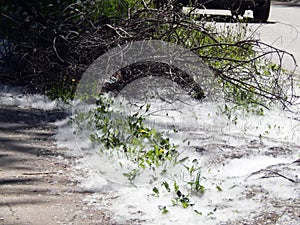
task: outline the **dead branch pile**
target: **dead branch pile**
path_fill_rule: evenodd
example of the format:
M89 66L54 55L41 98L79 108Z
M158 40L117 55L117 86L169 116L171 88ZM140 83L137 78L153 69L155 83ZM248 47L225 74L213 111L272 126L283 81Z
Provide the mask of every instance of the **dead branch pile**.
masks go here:
M79 80L86 69L92 62L104 53L116 46L135 41L156 39L178 44L194 52L208 64L219 80L229 100L237 100L231 94L239 95L239 102L248 100L248 96L256 96L249 100L259 104L265 104L264 99L290 104L293 99L288 97L288 91L293 90L293 73L284 71L282 67L283 58L287 56L293 60L292 56L285 52L263 43L251 37L243 37L239 39L227 41L226 37L204 21L196 21L193 10L184 13L173 5L175 1L170 0L161 5L151 1L142 0L137 2L134 6L128 9L127 15L117 19L97 14L97 18L89 5L84 5L78 1L72 4L65 5L59 13L53 14L41 14L33 6L20 1L24 11L28 16L27 21L17 21L6 14L1 13L1 20L12 25L20 38L18 41L7 43L6 52L0 56L1 80L12 83L30 86L37 91L44 92L58 82L70 83L72 79ZM141 76L156 74L163 74L171 69L177 76L173 78L176 83L182 75L188 86L195 86L192 80L175 68L164 64L149 64L132 66L122 69L121 74L115 83L105 88L109 90L119 90L129 82ZM199 84L193 91L197 93L199 99L205 97ZM270 63L277 56L277 65ZM181 83L182 87L186 86Z

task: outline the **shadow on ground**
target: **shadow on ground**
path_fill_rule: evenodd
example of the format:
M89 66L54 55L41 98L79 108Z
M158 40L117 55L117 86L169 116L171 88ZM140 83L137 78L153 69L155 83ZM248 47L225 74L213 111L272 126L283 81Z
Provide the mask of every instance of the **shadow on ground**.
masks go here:
M74 215L64 217L59 215L64 211L71 209L75 212L76 205L74 206L71 193L75 195L80 194L80 190L71 182L68 176L68 162L62 163L59 159L64 159L65 149L57 149L53 135L56 133L56 127L48 122L54 122L66 118L67 114L59 110L22 109L15 106L8 106L0 105L0 219L0 224L34 224L57 224L54 220L53 215L57 215L56 221L71 221ZM41 217L50 220L46 223ZM77 195L76 201L80 200Z

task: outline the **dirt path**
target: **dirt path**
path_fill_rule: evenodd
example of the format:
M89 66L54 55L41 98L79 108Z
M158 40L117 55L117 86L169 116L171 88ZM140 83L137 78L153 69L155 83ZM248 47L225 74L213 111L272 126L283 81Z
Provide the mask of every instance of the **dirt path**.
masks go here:
M53 136L55 132L56 127L48 123L64 117L64 113L58 111L28 110L10 106L2 106L0 103L0 224L11 225L35 224L39 225L56 224L112 224L107 216L103 212L94 210L82 200L91 193L83 192L70 177L72 173L71 164L74 159L65 156L65 150L56 148Z

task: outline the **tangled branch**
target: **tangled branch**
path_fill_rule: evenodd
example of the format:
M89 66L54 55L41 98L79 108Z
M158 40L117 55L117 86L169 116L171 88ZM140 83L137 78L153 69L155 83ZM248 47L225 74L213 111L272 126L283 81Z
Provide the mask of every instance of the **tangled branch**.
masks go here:
M120 17L102 15L92 1L88 3L78 2L66 5L54 14L44 15L38 12L30 5L23 3L23 8L29 16L21 27L29 27L30 32L22 31L24 33L22 41L11 42L10 59L17 63L17 66L11 66L5 71L15 78L13 79L31 86L40 91L46 91L58 81L70 82L72 78L79 80L86 68L97 58L114 47L127 43L142 40L149 40L156 39L174 43L182 46L199 55L214 72L220 84L223 88L227 100L242 104L247 101L268 107L268 102L280 101L284 106L291 105L296 97L293 86L293 71L286 71L283 67L283 60L288 57L295 63L293 56L287 52L281 50L246 35L244 30L241 35L229 30L225 34L215 29L216 27L202 20L197 20L193 9L184 13L174 6L175 0L168 0L161 4L151 0L141 0L132 6ZM180 71L168 65L147 62L143 65L135 65L138 73L133 72L134 66L124 68L113 85L107 86L107 90L119 90L132 80L140 77L156 74L166 74L170 69L177 74L173 80L178 83L188 91L192 85L199 98L204 97L205 87L195 86L195 83ZM2 14L2 18L7 21L10 16ZM0 61L1 65L6 61L3 56ZM277 64L271 63L277 60Z

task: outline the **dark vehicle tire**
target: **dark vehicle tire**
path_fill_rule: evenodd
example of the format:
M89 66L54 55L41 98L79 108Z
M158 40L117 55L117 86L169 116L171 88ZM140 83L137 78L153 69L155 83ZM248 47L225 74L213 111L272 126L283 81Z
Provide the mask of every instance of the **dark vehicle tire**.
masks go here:
M267 22L267 21L269 17L270 10L271 0L266 0L265 3L265 4L259 6L254 9L253 10L253 16L255 21L262 22Z

